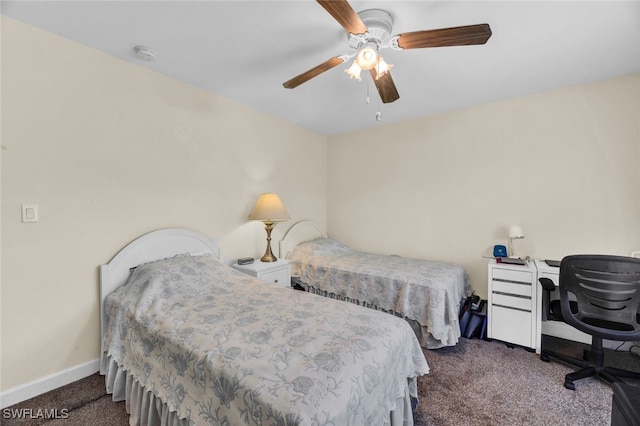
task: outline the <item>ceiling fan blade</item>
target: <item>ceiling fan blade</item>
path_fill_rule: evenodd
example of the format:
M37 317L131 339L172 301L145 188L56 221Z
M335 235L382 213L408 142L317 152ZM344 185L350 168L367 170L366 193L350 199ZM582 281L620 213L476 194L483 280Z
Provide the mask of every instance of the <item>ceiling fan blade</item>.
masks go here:
M337 56L339 57L334 57L315 67L283 83L284 88L292 89L325 72L345 62L345 57L341 56Z
M359 16L353 9L346 0L316 0L328 13L332 15L341 26L348 32L354 34L362 34L367 33L368 29Z
M492 34L489 24L479 24L466 26L402 33L397 36L397 43L400 48L405 49L470 45L485 44Z
M381 76L377 79L376 78L377 73L374 67L370 71L370 72L382 101L385 103L390 103L395 101L400 98L393 80L389 71Z

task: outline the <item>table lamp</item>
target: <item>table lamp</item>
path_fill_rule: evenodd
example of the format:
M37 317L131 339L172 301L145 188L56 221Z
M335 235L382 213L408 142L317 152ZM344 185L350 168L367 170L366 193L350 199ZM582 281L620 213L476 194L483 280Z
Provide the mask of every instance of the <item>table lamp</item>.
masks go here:
M521 227L517 225L512 225L509 229L509 253L510 257L516 257L514 256L515 254L513 248L513 240L516 239L523 239L524 235L523 231Z
M278 195L273 193L265 193L261 194L249 216L249 220L258 220L264 222L267 235L267 247L264 255L260 260L263 262L275 262L277 259L271 249L271 232L276 222L289 220L290 218L281 201Z

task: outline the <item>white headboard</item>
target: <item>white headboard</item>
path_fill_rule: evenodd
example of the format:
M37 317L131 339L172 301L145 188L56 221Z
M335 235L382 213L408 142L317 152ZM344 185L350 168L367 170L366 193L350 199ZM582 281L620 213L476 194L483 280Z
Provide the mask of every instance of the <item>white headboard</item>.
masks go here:
M287 231L279 243L279 257L284 258L299 244L303 242L319 238L327 238L327 236L317 224L310 220L303 220L293 224Z
M211 254L220 260L220 253L218 240L188 229L174 228L167 228L144 234L128 244L113 257L109 263L100 266L100 301L101 323L101 348L103 343L105 328L104 302L106 297L116 289L125 283L130 273L130 269L141 264L181 254L188 254L196 255Z

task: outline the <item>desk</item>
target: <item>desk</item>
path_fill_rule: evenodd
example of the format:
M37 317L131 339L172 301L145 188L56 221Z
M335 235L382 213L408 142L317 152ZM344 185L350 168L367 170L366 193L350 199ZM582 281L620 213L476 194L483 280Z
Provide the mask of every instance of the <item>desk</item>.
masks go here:
M590 335L586 334L563 322L559 321L542 321L542 296L543 290L538 280L543 277L551 279L558 288L559 276L559 268L548 266L544 260L534 260L537 273L536 284L537 300L541 302L537 304L537 311L535 316L537 325L536 342L536 353L540 353L541 347L541 338L542 334L583 343L590 344L592 340ZM557 291L551 293L552 299L559 299L559 292Z
M542 321L542 306L543 290L539 282L539 278L543 277L551 279L557 287L559 280L559 268L548 266L544 260L536 260L530 261L525 265L512 265L491 260L488 266L488 320L487 337L533 349L540 354L542 334L582 343L591 344L591 336L561 321ZM560 298L557 290L551 294L552 299Z

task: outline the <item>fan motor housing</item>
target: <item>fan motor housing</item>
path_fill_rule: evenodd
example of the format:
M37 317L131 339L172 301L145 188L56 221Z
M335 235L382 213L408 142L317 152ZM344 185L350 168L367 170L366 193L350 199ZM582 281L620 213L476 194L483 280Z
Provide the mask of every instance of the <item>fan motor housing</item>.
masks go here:
M350 47L357 49L363 44L369 41L373 41L380 47L388 47L391 35L393 20L390 13L381 9L368 9L357 13L369 31L363 35L361 34L348 34L349 43Z

